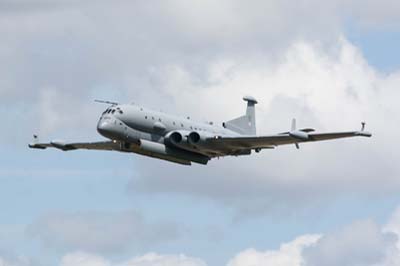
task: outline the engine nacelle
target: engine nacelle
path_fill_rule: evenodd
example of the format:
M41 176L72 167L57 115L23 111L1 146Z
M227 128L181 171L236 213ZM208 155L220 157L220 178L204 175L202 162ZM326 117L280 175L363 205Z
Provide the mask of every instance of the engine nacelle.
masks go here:
M203 142L205 138L197 132L194 131L192 132L188 135L188 142L192 145L196 146L197 145L201 142Z
M188 135L188 141L190 145L197 147L205 147L209 144L206 143L206 139L214 137L213 135L209 134L202 134L198 132L194 131Z
M202 134L198 132L192 131L194 132L182 131L174 131L169 133L165 137L164 142L166 146L173 147L177 147L189 151L197 153L206 153L213 150L210 144L205 141L208 137L213 137L213 135L207 134Z
M164 138L164 144L168 146L174 146L184 148L189 147L187 140L187 137L189 133L188 131L171 131L173 132L169 132Z
M300 140L305 141L309 139L309 135L306 132L302 131L293 131L289 132L289 135L294 138Z

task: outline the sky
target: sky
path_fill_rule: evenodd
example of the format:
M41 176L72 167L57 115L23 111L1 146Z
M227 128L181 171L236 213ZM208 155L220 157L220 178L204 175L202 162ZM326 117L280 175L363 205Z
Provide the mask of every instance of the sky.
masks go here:
M290 1L250 0L193 1L173 0L158 1L126 0L0 0L0 109L2 116L0 142L0 266L7 266L257 266L262 265L293 266L336 265L391 266L400 265L400 146L398 140L400 81L400 57L398 51L400 40L400 2L392 0L334 0L322 2L314 0ZM268 134L288 131L292 117L297 119L298 127L312 127L319 131L358 130L364 120L373 138L357 138L301 145L301 150L287 146L244 157L230 157L212 161L206 166L195 165L188 167L131 154L91 151L29 150L27 145L36 133L41 140L94 141L103 139L96 133L96 124L106 105L95 103L94 99L131 103L198 120L220 123L242 115L245 109L244 95L253 95L259 102L257 109L257 134Z

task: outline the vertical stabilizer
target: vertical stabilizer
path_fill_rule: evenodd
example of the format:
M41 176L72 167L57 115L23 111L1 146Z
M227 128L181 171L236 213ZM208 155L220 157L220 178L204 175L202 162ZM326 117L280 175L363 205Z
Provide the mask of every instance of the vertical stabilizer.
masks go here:
M248 96L246 96L242 99L247 102L247 106L246 113L245 115L232 120L228 121L224 123L224 127L231 130L243 135L256 135L256 127L255 110L255 106L258 102L257 101L254 97Z

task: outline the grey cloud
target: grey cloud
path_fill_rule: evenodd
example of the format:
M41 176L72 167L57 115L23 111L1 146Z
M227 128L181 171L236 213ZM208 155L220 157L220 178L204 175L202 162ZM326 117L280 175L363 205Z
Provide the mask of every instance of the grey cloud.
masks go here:
M154 253L148 253L141 256L134 257L126 261L118 263L111 262L103 257L94 254L90 254L81 252L77 252L71 253L65 255L61 260L60 266L84 266L88 265L105 266L117 265L136 266L157 266L155 265L164 266L207 266L207 264L202 260L198 258L190 257L183 254L171 255L166 255Z
M370 140L353 140L335 144L305 145L300 152L285 148L246 158L231 158L213 162L207 167L184 168L161 162L137 157L140 175L132 181L131 189L145 193L172 193L209 199L234 209L239 217L284 211L293 212L323 203L327 199L349 194L373 197L380 193L399 193L396 140L398 79L384 77L377 85L376 94L369 89L375 73L364 72L357 57L349 57L342 65L330 64L331 57L345 60L348 50L342 49L337 40L349 13L354 12L358 23L368 25L398 25L398 4L388 0L367 4L363 1L303 1L294 5L292 1L158 1L136 1L84 4L73 1L14 1L0 1L0 26L0 103L8 115L3 118L3 126L12 128L18 120L19 133L5 131L1 141L19 143L36 129L43 137L78 138L95 136L95 120L103 107L90 104L95 97L126 102L132 101L182 114L188 113L218 120L241 114L237 99L244 94L254 94L263 104L259 105L260 132L286 131L293 115L297 116L301 125L315 126L319 129L345 129L366 118L374 137ZM175 238L176 226L153 224L130 212L114 213L84 212L80 213L56 213L43 217L30 226L29 233L48 247L113 252L129 243L135 245L137 238L144 243ZM348 98L330 91L342 86L342 82L357 90L357 97ZM301 41L322 48L311 54L305 49L290 49ZM322 58L322 63L304 64L301 60L312 62L314 57ZM338 52L332 57L326 50ZM162 230L155 236L154 227ZM308 71L295 72L296 67ZM315 87L324 92L316 94ZM199 105L198 111L190 109ZM388 125L388 116L393 122Z
M67 9L87 6L93 4L104 4L108 1L102 0L89 0L85 1L71 0L0 0L0 13L15 13L15 12L19 13L42 12L52 12L61 9ZM117 0L113 3L121 2L127 0Z
M365 168L363 161L371 158L343 158L339 161L335 160L325 148L308 148L303 146L303 151L296 151L294 147L268 152L262 155L254 155L250 158L226 158L212 162L207 167L199 166L193 166L189 168L181 168L161 162L149 162L144 158L140 159L140 175L133 179L129 187L135 193L139 192L147 194L180 194L189 197L208 199L233 209L235 214L235 218L242 219L269 214L294 214L299 215L313 212L323 206L332 199L350 194L363 198L365 194L378 196L371 185L377 185L377 180L367 183L372 179L380 175L385 169L381 167L368 173L369 168L358 172L352 168ZM354 149L341 148L340 152L354 153ZM389 181L392 186L392 193L396 192L398 188L393 186L395 182ZM331 145L329 151L336 149ZM313 165L318 162L318 167Z
M330 3L307 1L294 6L291 1L254 1L252 5L241 1L200 1L191 3L175 0L154 5L146 1L128 1L110 5L76 5L72 8L58 8L49 12L40 12L0 15L0 32L2 39L0 46L0 102L16 116L5 117L5 125L13 125L18 119L22 136L8 131L2 141L14 139L14 143L28 142L31 132L40 132L42 138L87 139L98 137L95 131L96 118L104 107L92 104L93 98L103 98L125 102L134 102L186 115L192 106L199 106L198 111L189 112L200 118L221 120L243 113L237 102L243 94L255 94L263 104L259 106L260 133L287 130L292 116L297 116L301 125L317 126L320 130L358 126L360 119L372 117L376 129L385 127L383 112L371 99L391 104L385 107L394 115L397 110L393 102L397 93L384 84L378 84L385 92L375 94L368 84L376 82L374 70L364 68L367 63L356 56L350 45L343 45L337 36L341 34L340 15L341 1ZM357 190L363 194L376 184L384 191L396 191L400 185L393 177L397 170L393 161L397 153L385 154L394 144L374 136L372 142L377 144L369 150L370 141L345 142L339 146L333 144L305 147L299 154L284 148L251 157L216 161L206 168L183 169L146 159L139 167L143 177L133 181L133 188L148 193L180 193L213 199L233 207L240 206L240 212L251 213L309 202L315 197L329 197L355 187L346 185L357 182ZM357 97L344 97L335 87L342 88L343 84L357 93ZM389 139L395 139L393 133L373 130ZM154 164L160 164L161 171L155 170ZM365 165L374 164L373 171ZM336 161L336 154L341 154L341 159ZM344 102L345 106L334 107ZM165 178L165 172L171 173ZM378 175L381 181L377 184Z
M41 265L38 261L28 257L24 256L19 256L7 254L0 254L0 265L5 266L39 266Z
M30 111L23 114L30 117L24 123L27 133L32 127L31 120L39 120L48 125L47 119L59 119L59 113L68 114L75 123L66 123L42 131L46 134L64 132L79 123L87 134L93 127L84 122L88 117L95 117L99 110L91 104L93 98L104 97L114 100L152 103L163 107L169 104L157 98L168 98L171 105L176 98L168 94L164 79L172 74L165 70L172 66L179 66L197 78L196 82L203 88L211 85L208 74L210 64L219 60L236 60L242 63L261 64L279 59L281 54L294 40L305 39L332 42L341 31L337 29L336 16L332 10L336 5L311 1L294 7L291 2L255 1L251 5L240 1L201 1L189 3L185 1L161 1L156 5L147 1L119 1L111 4L90 0L88 5L75 1L31 1L0 1L4 8L32 6L40 10L44 5L58 5L49 12L0 14L0 32L2 39L0 46L0 102L9 107L11 102L20 104ZM51 117L42 111L43 99L40 95L47 94L49 89L53 91L51 100L55 106L60 106L59 111ZM306 15L314 4L321 11L311 16ZM320 24L324 21L336 21L328 25ZM65 104L75 107L73 113Z
M388 76L377 72L369 66L355 48L345 41L333 54L308 44L296 45L286 53L285 61L276 66L266 66L238 67L226 79L224 74L215 79L212 87L203 89L190 81L190 74L179 79L184 81L190 92L171 89L171 94L176 95L177 109L185 110L184 106L208 106L199 112L220 119L229 119L228 112L240 115L244 107L237 108L240 97L246 90L242 88L243 84L255 88L249 91L259 97L260 103L258 110L259 133L264 134L288 131L291 117L299 117L299 127L313 127L321 131L330 130L359 129L361 121L367 118L368 128L375 135L370 139L355 139L313 144L304 144L299 152L292 147L280 147L272 151L268 150L250 157L228 158L212 161L207 167L197 166L186 168L144 159L139 165L140 174L132 180L131 189L136 192L153 193L176 193L188 196L206 198L233 208L240 218L274 212L300 212L304 210L317 208L335 198L342 196L351 195L363 198L372 196L378 198L388 193L397 194L400 184L397 178L396 152L393 148L396 138L395 129L389 129L386 122L387 112L398 112L398 106L391 100L397 98L395 89L398 81L398 72ZM357 97L352 97L347 90L351 85L357 93ZM222 71L211 67L210 76ZM221 94L224 100L210 101L208 99L221 99Z
M64 213L51 213L40 218L27 228L27 233L32 237L39 240L45 247L63 251L79 250L91 252L112 253L119 253L127 250L145 248L149 245L154 246L160 243L173 240L178 237L180 232L177 225L167 222L150 222L145 220L141 215L134 211L106 212L86 211L88 212Z
M385 263L386 257L394 254L387 254L392 250L396 250L397 236L392 233L383 233L378 225L371 221L367 220L354 223L344 228L338 232L331 233L323 237L314 245L303 250L303 256L305 261L304 266L327 265L359 266L378 265L392 265Z
M0 11L1 13L8 12L14 12L39 11L48 10L48 8L53 8L57 7L62 3L66 3L66 1L62 0L56 0L52 1L44 0L1 0L0 3Z
M397 218L399 212L396 211L393 218L389 221L390 225L390 229L382 230L382 227L371 220L366 220L356 221L335 231L332 231L323 235L303 235L296 238L290 242L281 244L279 249L275 250L258 251L254 249L248 249L241 252L228 262L228 266L265 265L299 266L332 265L357 266L394 266L400 264L398 230L399 226Z

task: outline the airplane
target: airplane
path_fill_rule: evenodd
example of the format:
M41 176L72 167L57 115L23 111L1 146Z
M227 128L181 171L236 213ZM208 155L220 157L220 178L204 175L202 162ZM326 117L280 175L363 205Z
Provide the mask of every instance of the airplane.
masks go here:
M296 129L296 119L292 119L291 131L270 135L257 136L256 131L256 125L255 106L258 102L253 96L246 96L242 99L247 102L246 113L238 118L224 122L220 125L215 125L211 122L193 122L190 117L184 118L144 108L134 104L121 104L114 102L95 100L110 105L102 114L97 125L97 132L108 140L104 141L75 143L55 140L48 143L40 143L36 134L33 143L29 144L30 148L38 149L55 148L65 151L81 149L94 150L104 150L134 153L185 165L196 163L205 165L212 159L227 156L251 155L252 151L259 152L265 149L273 149L278 146L292 144L299 150L299 143L303 143L351 137L372 137L371 133L365 131L365 122L362 122L361 130L357 131L317 133L311 128Z

